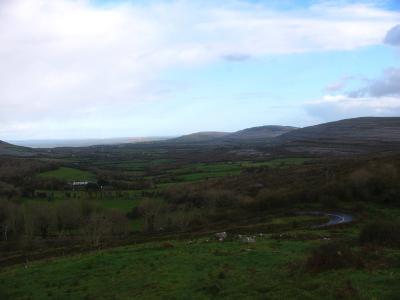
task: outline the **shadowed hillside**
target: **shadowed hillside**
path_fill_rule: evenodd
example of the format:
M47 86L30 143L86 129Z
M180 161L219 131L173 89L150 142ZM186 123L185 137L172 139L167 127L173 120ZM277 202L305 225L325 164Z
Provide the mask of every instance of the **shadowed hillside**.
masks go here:
M333 122L302 128L285 134L275 139L278 144L282 144L290 150L295 152L334 153L358 153L374 151L393 151L400 148L394 146L400 143L400 117L366 117L362 118L349 119Z
M265 142L270 141L274 138L283 134L291 131L296 129L295 127L285 126L267 125L269 126L262 126L244 129L236 132L231 133L223 132L200 132L182 136L174 139L169 139L168 142L189 143L204 143L211 144L242 143Z
M207 142L229 135L229 133L225 132L196 132L198 133L187 134L189 135L184 135L180 137L172 139L169 139L168 142L189 143Z
M17 146L10 144L0 140L0 155L20 156L33 156L34 154L34 152L29 148Z
M296 127L286 126L282 126L270 125L268 126L262 126L249 128L235 132L224 137L224 140L239 141L243 141L250 140L248 141L259 140L270 139L292 131L296 129Z

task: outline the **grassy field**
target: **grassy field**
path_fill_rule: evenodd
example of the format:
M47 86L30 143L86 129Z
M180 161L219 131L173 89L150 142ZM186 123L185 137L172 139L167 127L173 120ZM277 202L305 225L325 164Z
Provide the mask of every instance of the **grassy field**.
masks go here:
M88 201L93 201L106 208L118 209L126 213L132 210L133 207L137 206L140 202L142 198L140 195L140 191L123 191L124 195L122 197L110 196L106 196L100 197L100 193L96 199L88 199L87 193L83 191L78 191L73 193L78 197L75 199L85 199ZM66 200L66 201L71 200L76 198L71 198L69 199L65 197L65 193L61 191L41 191L47 193L48 197L46 198L23 198L24 202L52 202L50 203Z
M400 293L400 269L395 267L374 270L350 269L312 273L305 271L304 262L308 252L322 242L318 241L278 241L265 237L250 245L236 240L221 243L204 239L193 241L176 241L153 243L124 247L82 255L32 263L28 267L20 266L8 268L0 271L0 299L6 299L209 299L214 298L237 299L395 299Z
M64 167L63 167L58 168L58 169L41 173L40 172L39 177L46 178L52 178L67 181L86 181L95 180L96 178L94 174L90 172L81 170L80 169Z
M140 199L104 199L102 200L98 200L99 203L103 206L107 208L117 209L127 213L127 212L131 211L134 207L138 205L140 201Z
M166 173L176 175L178 180L188 182L193 181L206 180L204 179L239 175L244 169L259 167L271 167L273 168L304 164L309 159L305 158L285 158L281 159L277 159L266 161L249 161L208 163L200 163L187 165L177 169L168 170Z
M106 162L102 161L98 161L92 164L97 166L97 167L109 169L115 169L127 171L142 171L149 167L166 164L173 163L174 161L170 159L156 159L152 160L134 160L116 161L112 161Z

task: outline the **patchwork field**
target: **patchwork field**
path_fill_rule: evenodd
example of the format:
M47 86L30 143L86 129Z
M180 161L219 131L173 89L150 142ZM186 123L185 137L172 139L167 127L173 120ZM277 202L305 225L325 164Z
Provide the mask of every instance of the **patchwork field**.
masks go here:
M0 203L6 213L2 220L3 239L0 244L0 299L253 299L397 299L400 294L400 248L398 197L398 167L391 164L391 158L381 158L379 166L374 159L367 161L328 161L300 157L228 160L191 160L190 152L180 159L172 156L149 158L131 156L110 158L96 154L57 161L30 162L32 172L24 187L15 193L10 185L3 184L4 196L19 197L15 202L7 200ZM339 212L353 216L355 222L317 230L314 225L326 224L329 219L327 214L298 214L302 211ZM102 184L72 190L66 182L99 180ZM215 233L227 231L229 237L222 242L217 241ZM16 175L27 166L18 160L14 166ZM53 171L38 173L41 169Z

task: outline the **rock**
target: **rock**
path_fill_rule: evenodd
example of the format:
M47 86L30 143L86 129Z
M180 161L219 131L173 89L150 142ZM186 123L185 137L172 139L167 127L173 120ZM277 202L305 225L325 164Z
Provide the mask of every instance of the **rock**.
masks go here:
M256 241L255 237L253 236L244 236L241 238L241 242L246 243L255 243Z
M225 232L219 232L221 233L216 233L215 236L218 241L223 242L227 237L227 233Z

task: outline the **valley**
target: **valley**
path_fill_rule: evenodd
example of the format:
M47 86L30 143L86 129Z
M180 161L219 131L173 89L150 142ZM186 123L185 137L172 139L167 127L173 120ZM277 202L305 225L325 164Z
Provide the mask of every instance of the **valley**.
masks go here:
M20 147L3 144L0 159L1 236L0 249L0 295L6 299L58 299L85 298L89 299L184 298L189 294L198 299L219 298L235 299L267 297L273 299L291 298L308 299L365 298L371 296L381 299L392 299L399 292L396 283L400 278L399 196L400 156L396 138L397 120L376 118L365 125L365 119L346 120L314 128L296 129L273 138L266 136L255 138L252 128L249 139L228 140L225 134L195 134L195 138L128 144L40 149L22 149L31 156L20 155ZM376 122L369 137L371 122Z

